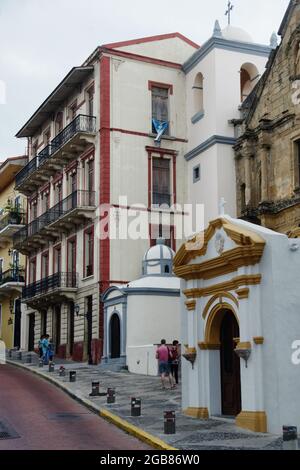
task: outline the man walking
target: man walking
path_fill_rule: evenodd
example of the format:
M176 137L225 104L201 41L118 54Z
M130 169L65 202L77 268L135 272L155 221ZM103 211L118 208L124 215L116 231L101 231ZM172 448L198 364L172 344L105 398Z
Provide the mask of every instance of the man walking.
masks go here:
M165 391L166 388L165 383L165 379L167 378L169 379L170 387L174 388L172 377L170 373L169 362L169 350L167 346L166 345L166 340L162 338L161 343L156 352L156 358L158 359L159 365L159 373L161 377L162 387Z

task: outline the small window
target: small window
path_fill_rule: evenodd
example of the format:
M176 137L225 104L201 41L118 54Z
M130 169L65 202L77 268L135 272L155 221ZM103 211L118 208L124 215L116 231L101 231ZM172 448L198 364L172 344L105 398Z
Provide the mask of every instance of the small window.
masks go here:
M193 168L193 183L195 183L199 181L200 181L201 176L200 171L200 165L197 165L197 166Z
M170 207L171 203L171 182L170 161L169 159L157 158L153 158L152 167L152 177L153 181L152 194L152 205L166 205Z
M88 277L93 275L94 273L94 232L93 227L91 227L85 232L84 237L84 277Z
M167 274L171 273L170 272L170 268L169 265L165 265L165 270L163 271Z
M203 113L204 109L203 100L203 77L202 73L198 73L195 79L193 87L193 94L194 114L196 114Z
M70 105L69 109L68 116L70 120L71 120L75 119L77 111L77 100L76 100Z
M162 122L169 122L169 89L167 88L152 87L152 119ZM164 134L169 136L169 125ZM152 133L156 133L155 127L152 123Z

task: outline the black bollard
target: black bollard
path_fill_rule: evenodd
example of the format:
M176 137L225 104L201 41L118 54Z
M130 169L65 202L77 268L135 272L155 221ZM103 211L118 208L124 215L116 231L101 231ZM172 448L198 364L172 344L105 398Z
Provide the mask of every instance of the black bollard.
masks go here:
M70 371L69 374L69 381L72 382L76 382L76 371Z
M131 416L134 417L140 417L141 415L141 399L139 398L131 398Z
M176 422L175 411L166 411L168 412L164 412L164 434L176 434Z
M115 403L115 389L108 388L107 391L107 404L111 404Z
M54 362L50 362L49 365L49 372L52 373L55 371L55 364Z
M62 365L59 370L59 376L61 377L65 377L66 373L65 369Z
M298 438L297 427L293 426L283 426L283 450L298 450Z
M92 391L89 396L94 397L99 397L100 395L100 382L98 381L92 381Z

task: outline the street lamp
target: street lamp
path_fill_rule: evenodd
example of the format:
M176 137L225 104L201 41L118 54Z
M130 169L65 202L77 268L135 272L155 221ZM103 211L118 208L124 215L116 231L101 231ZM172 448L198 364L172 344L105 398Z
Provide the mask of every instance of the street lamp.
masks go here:
M80 307L77 303L74 307L74 310L77 317L81 315L79 315L80 309Z

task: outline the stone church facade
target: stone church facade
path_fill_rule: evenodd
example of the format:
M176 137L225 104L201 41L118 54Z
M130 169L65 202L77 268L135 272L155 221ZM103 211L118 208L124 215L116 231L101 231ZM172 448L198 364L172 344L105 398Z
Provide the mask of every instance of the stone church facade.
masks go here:
M238 216L252 222L260 224L279 232L294 236L300 235L300 56L300 0L291 0L278 33L282 39L281 44L272 52L263 76L255 88L242 105L242 120L236 122L239 138L235 146L236 162L237 202Z

